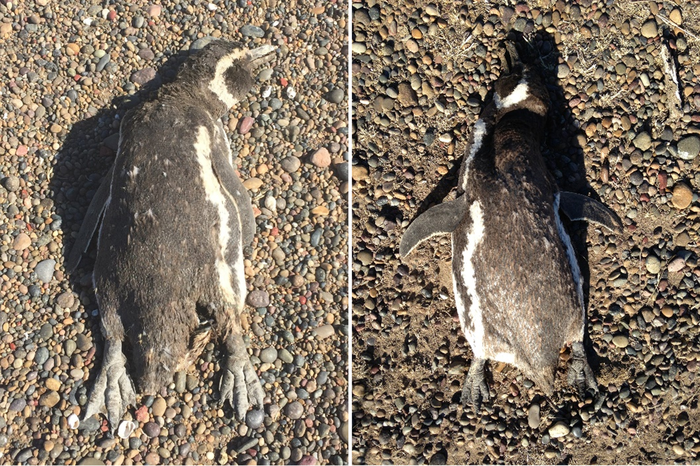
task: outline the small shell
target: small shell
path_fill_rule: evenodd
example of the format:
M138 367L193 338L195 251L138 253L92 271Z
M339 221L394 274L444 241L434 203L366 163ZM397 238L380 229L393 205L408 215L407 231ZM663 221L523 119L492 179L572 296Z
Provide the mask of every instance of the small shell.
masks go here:
M75 414L71 414L68 418L67 420L68 424L71 429L75 429L79 426L80 422L79 417Z
M122 421L119 426L118 431L118 436L123 439L127 439L134 431L138 425L138 424L132 421Z
M268 194L265 199L264 204L267 209L271 211L276 212L276 200L273 196Z
M266 99L266 98L270 97L270 96L272 92L272 88L271 86L267 86L263 91L261 95L262 95L262 97Z

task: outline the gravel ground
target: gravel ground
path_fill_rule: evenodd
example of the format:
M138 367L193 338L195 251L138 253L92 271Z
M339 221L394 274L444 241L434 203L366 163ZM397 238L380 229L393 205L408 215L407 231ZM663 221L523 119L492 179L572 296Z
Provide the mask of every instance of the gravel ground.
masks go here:
M340 464L348 461L347 284L348 139L347 110L347 2L282 2L274 0L144 3L29 0L16 3L0 0L0 138L0 463L137 464L149 463ZM232 420L232 409L217 402L220 351L211 344L191 371L177 374L173 383L155 396L140 397L127 413L138 425L129 438L112 437L103 417L77 423L101 363L103 345L95 299L90 287L94 244L72 277L62 267L92 196L112 163L120 117L161 83L170 80L190 49L220 36L252 47L269 43L280 47L275 61L262 71L248 100L234 107L225 121L243 180L253 199L258 229L252 246L246 249L250 351L267 395L264 420L248 417L245 424Z
M423 3L408 0L368 1L353 4L352 68L354 139L352 167L353 189L353 462L366 464L563 463L697 463L700 458L700 425L698 405L700 356L700 266L698 262L700 169L700 10L694 2L625 2L579 1ZM555 394L549 401L512 366L492 363L490 386L496 398L477 415L458 404L462 385L472 354L460 331L452 295L449 237L433 238L403 261L398 257L398 243L409 222L431 205L453 197L457 173L470 130L501 67L499 43L510 29L523 32L538 52L554 104L542 153L561 188L589 194L614 209L624 221L624 231L611 235L580 222L569 225L586 280L591 360L602 396L580 400L566 384L567 351L562 354Z

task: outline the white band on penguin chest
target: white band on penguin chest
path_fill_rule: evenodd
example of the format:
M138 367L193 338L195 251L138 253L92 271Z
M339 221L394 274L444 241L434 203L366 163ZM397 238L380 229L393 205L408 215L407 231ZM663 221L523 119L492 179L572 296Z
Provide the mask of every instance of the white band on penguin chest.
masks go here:
M458 289L456 276L454 282L455 300L457 304L459 318L465 336L471 347L475 357L479 359L485 358L483 316L477 287L474 258L477 247L484 238L485 232L483 213L480 202L474 201L470 207L470 216L472 220L472 224L468 234L466 247L462 253L462 261L461 280L465 287L469 298L469 309L465 309L463 301ZM471 328L466 324L468 315Z
M213 170L211 160L211 141L207 127L201 126L198 130L196 141L194 145L196 156L200 169L200 176L204 187L206 198L215 208L219 218L218 245L219 250L215 262L220 287L225 299L232 303L236 301L236 295L232 286L232 272L226 261L228 247L231 234L229 224L229 212L226 205L226 198L222 190L218 179Z

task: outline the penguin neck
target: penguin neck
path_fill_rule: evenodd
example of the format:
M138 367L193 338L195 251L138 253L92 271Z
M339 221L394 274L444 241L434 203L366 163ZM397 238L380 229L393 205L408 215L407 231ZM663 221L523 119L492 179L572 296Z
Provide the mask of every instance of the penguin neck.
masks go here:
M179 106L185 106L190 105L205 109L206 112L210 114L213 119L217 120L224 116L231 108L203 84L198 86L176 81L163 87L159 97L163 102L170 101Z
M519 166L524 167L533 165L537 169L544 169L543 161L540 153L540 149L545 122L545 117L535 112L523 108L508 112L499 119L496 124L493 141L494 147L494 165L500 171L505 172L510 171L508 167Z

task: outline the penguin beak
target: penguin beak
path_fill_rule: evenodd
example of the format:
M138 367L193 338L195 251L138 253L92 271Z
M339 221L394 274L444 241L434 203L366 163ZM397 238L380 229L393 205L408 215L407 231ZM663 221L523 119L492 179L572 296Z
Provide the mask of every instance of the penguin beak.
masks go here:
M251 69L255 69L272 60L277 49L277 47L270 45L263 45L263 46L252 49L247 52L247 56Z

